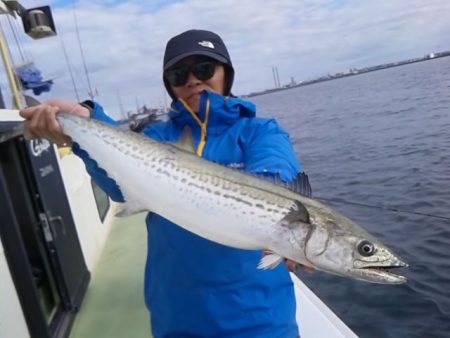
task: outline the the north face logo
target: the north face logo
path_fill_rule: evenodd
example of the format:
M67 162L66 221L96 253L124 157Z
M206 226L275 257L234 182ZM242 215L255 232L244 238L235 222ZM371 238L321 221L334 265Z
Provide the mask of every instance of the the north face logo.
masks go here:
M213 49L215 48L213 43L209 41L200 41L202 42L198 42L198 44L204 47L210 48Z

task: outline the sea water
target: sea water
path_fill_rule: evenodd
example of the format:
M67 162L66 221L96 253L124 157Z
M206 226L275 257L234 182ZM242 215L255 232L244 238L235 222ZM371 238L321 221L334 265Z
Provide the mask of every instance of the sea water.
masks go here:
M340 198L349 203L328 203L333 207L360 224L392 249L410 264L410 268L402 270L410 280L404 285L379 285L333 276L319 272L304 275L304 282L335 311L337 315L361 337L387 338L412 337L450 337L450 219L450 195L450 57L436 59L286 90L249 98L257 104L259 116L275 117L290 135L303 170L309 174L314 196L333 199ZM351 202L377 206L384 209L356 205ZM386 209L399 209L413 213L393 212ZM431 217L424 214L444 217Z

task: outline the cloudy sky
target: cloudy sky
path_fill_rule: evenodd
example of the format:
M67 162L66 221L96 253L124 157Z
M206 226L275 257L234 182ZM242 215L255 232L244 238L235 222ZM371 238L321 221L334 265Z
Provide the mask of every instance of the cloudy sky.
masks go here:
M450 0L222 0L218 1L198 0L139 0L131 1L109 0L83 0L77 1L55 0L20 0L26 9L50 4L58 33L56 37L34 40L24 34L20 20L1 15L0 23L8 41L15 66L32 60L47 78L53 78L55 83L50 93L38 96L39 101L55 97L88 99L89 88L77 36L77 26L91 85L97 95L96 100L102 103L112 115L120 116L121 111L134 110L137 104L158 107L170 103L161 80L162 59L166 41L171 37L187 29L198 28L212 30L220 34L227 45L233 61L236 73L234 93L238 95L274 87L272 67L277 66L281 84L286 84L293 78L297 81L314 78L329 73L416 57L433 52L450 50ZM11 100L4 72L0 72L0 83L7 105ZM66 60L64 48L68 56Z

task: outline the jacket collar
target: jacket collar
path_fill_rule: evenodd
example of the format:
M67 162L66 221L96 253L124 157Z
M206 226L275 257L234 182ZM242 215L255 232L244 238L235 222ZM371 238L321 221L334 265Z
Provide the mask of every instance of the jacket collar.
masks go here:
M240 117L254 117L256 113L256 108L253 103L233 96L225 97L219 94L213 92L203 91L201 94L200 107L198 115L198 119L203 122L204 122L207 117L207 128L209 132L220 132L225 128L235 123ZM183 126L187 124L192 127L199 126L199 124L188 107L180 99L172 102L170 115L169 116L174 123Z

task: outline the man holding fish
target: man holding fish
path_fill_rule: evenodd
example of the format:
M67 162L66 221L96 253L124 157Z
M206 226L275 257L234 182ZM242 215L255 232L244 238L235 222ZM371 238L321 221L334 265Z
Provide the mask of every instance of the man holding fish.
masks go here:
M407 280L389 269L406 265L403 261L352 221L309 197L310 189L297 161L287 133L272 119L255 118L255 105L231 95L234 71L228 52L221 38L216 33L200 30L189 30L168 40L164 57L163 82L173 101L169 121L152 124L141 131L146 137L108 126L115 124L98 103L89 101L79 104L56 99L20 112L27 121L25 132L28 137L44 137L61 144L73 141L72 150L84 160L88 172L113 200L124 202L124 214L147 210L148 252L145 280L145 301L151 313L152 332L155 337L296 337L299 333L295 317L295 303L292 281L284 263L286 258L291 266L296 262L315 269L377 283L400 284ZM290 189L270 181L292 182ZM269 180L246 174L236 168L263 176Z
M148 231L148 253L145 277L145 299L151 315L153 337L181 337L185 336L206 337L297 337L299 333L295 318L295 304L293 286L288 272L283 264L273 269L263 270L256 268L263 254L261 250L241 250L215 243L185 230L159 215L150 212L146 220ZM169 39L164 56L163 78L164 84L173 101L169 121L148 126L142 133L158 141L177 141L181 136L185 126L189 126L197 155L214 162L267 176L277 175L285 182L293 181L301 170L286 132L272 119L255 118L256 109L254 105L231 95L234 71L226 46L217 34L202 30L190 30ZM114 124L98 103L90 101L78 105L66 100L50 100L41 105L22 110L21 115L27 120L26 135L31 138L40 137L48 138L58 144L70 143L70 139L62 133L61 128L55 116L62 110ZM85 161L88 171L102 188L116 201L123 201L123 196L113 180L109 179L83 149L76 146L72 150ZM202 205L197 212L202 213Z

